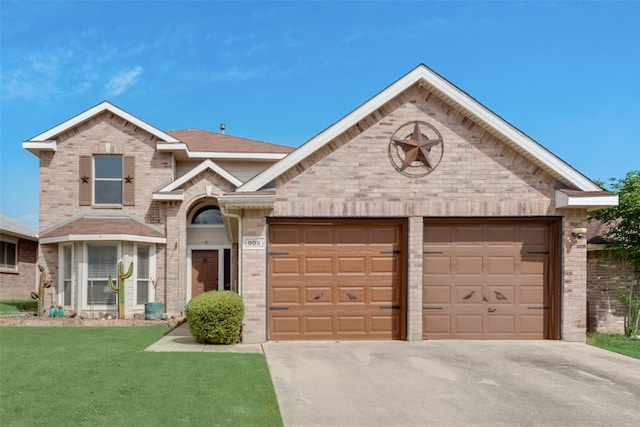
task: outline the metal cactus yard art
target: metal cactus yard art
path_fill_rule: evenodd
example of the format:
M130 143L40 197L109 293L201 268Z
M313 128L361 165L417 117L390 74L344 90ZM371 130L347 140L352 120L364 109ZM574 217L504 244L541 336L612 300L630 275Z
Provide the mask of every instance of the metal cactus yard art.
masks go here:
M33 291L31 293L31 297L38 300L38 316L42 317L44 314L44 305L45 289L52 287L52 280L46 280L46 275L44 271L44 267L42 265L38 265L39 272L40 272L38 289L37 293Z
M116 284L113 283L111 275L108 278L108 283L110 290L118 295L118 319L124 319L124 304L125 306L124 280L132 276L133 270L133 263L131 263L126 273L124 273L124 265L121 261L118 264L118 275Z

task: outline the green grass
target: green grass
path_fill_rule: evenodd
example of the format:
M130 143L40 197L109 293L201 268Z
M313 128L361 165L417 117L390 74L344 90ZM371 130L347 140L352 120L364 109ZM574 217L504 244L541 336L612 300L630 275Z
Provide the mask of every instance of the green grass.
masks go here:
M23 312L28 312L33 313L37 312L37 300L0 300L0 314L13 314Z
M640 340L632 340L621 334L608 334L592 332L587 334L587 344L638 359L640 359Z
M265 358L260 354L202 353L150 353L143 350L168 331L166 327L1 327L0 332L0 423L3 427L44 425L133 426L171 425L200 426L232 425L237 426L282 426L281 419Z

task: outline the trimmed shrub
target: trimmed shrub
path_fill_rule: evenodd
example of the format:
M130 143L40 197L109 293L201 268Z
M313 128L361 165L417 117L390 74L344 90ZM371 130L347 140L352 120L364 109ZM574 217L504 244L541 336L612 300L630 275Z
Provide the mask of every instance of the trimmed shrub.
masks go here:
M230 291L211 291L199 295L190 300L185 309L185 313L191 333L198 343L211 344L232 344L237 343L240 337L241 327L244 316L244 305L241 298L237 293Z

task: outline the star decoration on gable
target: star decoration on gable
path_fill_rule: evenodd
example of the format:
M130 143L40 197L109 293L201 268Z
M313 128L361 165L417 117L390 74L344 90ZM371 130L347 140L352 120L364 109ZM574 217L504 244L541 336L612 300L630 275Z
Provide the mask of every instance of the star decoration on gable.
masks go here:
M124 178L125 182L129 184L131 184L134 178L129 175L128 176Z
M90 177L89 177L85 175L84 175L80 178L82 183L85 184L89 182Z
M406 123L399 128L393 135L389 144L388 152L391 163L397 171L407 176L414 177L418 177L425 176L437 167L442 157L443 151L443 142L442 137L435 127L425 122L414 121Z

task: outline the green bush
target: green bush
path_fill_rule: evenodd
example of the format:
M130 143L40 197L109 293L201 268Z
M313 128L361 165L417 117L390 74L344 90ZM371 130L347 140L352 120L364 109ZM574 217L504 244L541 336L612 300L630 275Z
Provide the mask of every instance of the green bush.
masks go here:
M244 315L244 305L240 296L232 291L211 291L199 295L190 300L186 307L185 312L191 333L197 342L207 344L233 344L239 342L242 322Z

